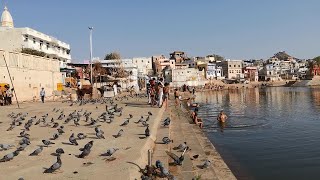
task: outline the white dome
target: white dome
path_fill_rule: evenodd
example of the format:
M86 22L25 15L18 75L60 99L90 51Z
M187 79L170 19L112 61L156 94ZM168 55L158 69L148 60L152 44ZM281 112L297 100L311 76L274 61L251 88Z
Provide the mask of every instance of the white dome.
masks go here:
M1 17L1 26L4 27L9 27L13 28L14 27L13 20L12 16L11 16L10 12L9 12L7 7L4 7L4 10Z

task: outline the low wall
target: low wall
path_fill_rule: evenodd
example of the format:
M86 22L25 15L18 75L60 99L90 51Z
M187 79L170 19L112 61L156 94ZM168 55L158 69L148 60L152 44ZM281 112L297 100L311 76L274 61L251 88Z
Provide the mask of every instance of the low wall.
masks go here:
M24 101L33 100L34 97L39 98L39 93L42 87L45 88L46 94L47 97L52 95L52 91L57 90L57 83L62 83L62 75L59 68L59 63L57 60L34 56L15 52L0 50L0 83L9 83L11 88L12 86L7 68L5 64L4 57L6 61L13 83L17 97L19 101ZM15 98L12 99L15 101Z

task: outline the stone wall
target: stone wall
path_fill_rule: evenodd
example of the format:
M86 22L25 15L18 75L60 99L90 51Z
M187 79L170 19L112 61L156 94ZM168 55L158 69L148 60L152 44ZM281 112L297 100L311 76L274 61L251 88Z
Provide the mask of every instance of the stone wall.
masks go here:
M6 61L13 81L14 88L19 101L25 101L32 100L39 97L39 92L43 86L46 91L46 96L51 96L53 91L57 89L57 83L62 83L62 76L60 72L58 60L34 56L26 54L19 53L0 50L0 83L9 83L12 88L12 86L7 69L5 64L4 57Z

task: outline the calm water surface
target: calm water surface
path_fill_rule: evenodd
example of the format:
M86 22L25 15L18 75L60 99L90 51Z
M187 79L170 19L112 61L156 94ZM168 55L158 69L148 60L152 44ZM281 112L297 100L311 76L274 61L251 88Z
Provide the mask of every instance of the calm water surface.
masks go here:
M196 101L200 103L199 116L203 118L205 123L204 130L221 155L238 179L277 180L293 180L297 179L316 180L320 180L320 120L319 116L320 104L320 88L300 88L272 87L274 88L257 89L247 89L197 93ZM228 123L222 132L216 122L216 117L222 108L229 116Z

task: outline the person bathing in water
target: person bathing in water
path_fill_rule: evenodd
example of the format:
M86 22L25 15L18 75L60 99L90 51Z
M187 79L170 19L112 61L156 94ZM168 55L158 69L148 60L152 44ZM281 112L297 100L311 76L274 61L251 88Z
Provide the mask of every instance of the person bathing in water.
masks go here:
M225 123L228 118L228 116L223 112L225 111L220 111L220 112L217 118L218 122L223 123Z

